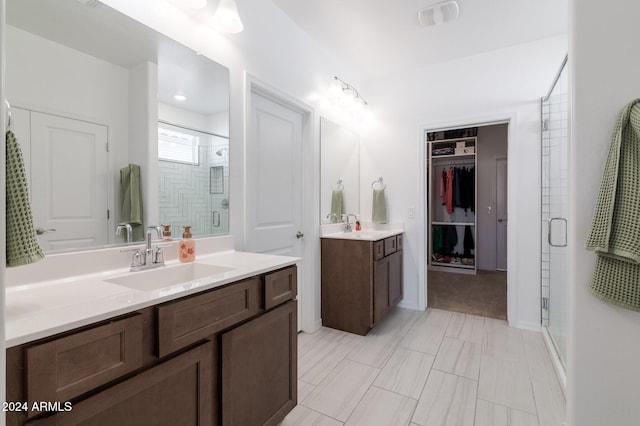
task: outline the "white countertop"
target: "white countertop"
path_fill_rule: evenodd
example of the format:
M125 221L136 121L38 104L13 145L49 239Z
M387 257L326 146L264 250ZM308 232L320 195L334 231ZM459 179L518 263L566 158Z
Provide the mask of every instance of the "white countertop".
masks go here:
M194 263L214 265L230 268L230 270L206 277L153 290L138 290L107 282L106 280L131 274L144 274L145 272L129 272L128 268L117 269L98 273L8 287L6 291L5 330L7 347L15 346L62 332L171 300L224 285L266 272L295 264L299 258L242 252L230 250L199 256ZM167 269L181 264L175 260L167 261Z

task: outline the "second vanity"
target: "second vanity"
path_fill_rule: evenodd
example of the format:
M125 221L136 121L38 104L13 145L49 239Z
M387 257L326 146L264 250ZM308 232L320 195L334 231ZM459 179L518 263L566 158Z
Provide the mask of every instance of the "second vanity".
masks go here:
M106 425L277 425L297 403L297 275L296 258L237 252L229 249L198 257L193 264L173 264L147 272L106 272L18 286L7 290L7 401L14 404L6 415L7 425L65 425L69 424Z
M339 232L323 235L321 242L321 304L322 322L324 326L365 336L403 297L402 247L402 230L367 230L359 232Z

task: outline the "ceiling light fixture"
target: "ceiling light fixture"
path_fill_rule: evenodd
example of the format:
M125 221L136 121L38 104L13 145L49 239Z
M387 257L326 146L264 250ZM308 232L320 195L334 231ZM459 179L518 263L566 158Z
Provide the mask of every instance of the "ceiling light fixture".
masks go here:
M212 18L212 24L218 31L229 33L238 33L243 31L243 25L239 16L235 0L220 0L218 7Z
M418 21L420 25L425 27L430 26L437 26L457 19L459 15L459 7L457 1L453 0L441 2L419 10L418 13Z
M347 97L353 99L356 104L360 104L362 106L367 106L368 104L354 87L347 83L342 80L336 76L334 76L334 83L338 90L341 90L343 94L347 95Z

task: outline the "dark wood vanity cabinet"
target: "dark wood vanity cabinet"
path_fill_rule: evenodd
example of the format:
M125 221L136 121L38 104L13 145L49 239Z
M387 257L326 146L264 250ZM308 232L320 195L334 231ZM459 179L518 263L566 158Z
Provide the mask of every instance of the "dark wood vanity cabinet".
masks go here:
M6 412L7 425L51 425L186 426L233 425L244 426L277 425L297 403L297 340L296 267L292 266L172 301L7 350L7 401L26 402L30 409L34 402L46 402L54 406L36 410Z
M402 234L375 241L367 241L352 239L322 238L321 243L321 312L323 325L329 327L362 335L366 335L402 298L403 278L402 273Z

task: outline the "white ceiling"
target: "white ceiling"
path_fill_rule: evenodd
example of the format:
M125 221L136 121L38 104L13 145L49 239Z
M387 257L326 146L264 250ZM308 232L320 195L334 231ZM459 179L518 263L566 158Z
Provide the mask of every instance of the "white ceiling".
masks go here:
M103 4L78 0L7 0L7 23L24 30L125 68L131 68L146 61L158 64L158 98L160 102L201 114L208 115L229 111L229 73L227 68L207 58ZM183 93L188 99L182 102L174 100L175 93Z
M460 13L459 19L440 26L423 28L418 23L417 10L441 2L440 0L273 0L295 23L347 64L352 66L366 78L384 75L411 68L455 59L567 33L568 25L568 0L458 0Z

